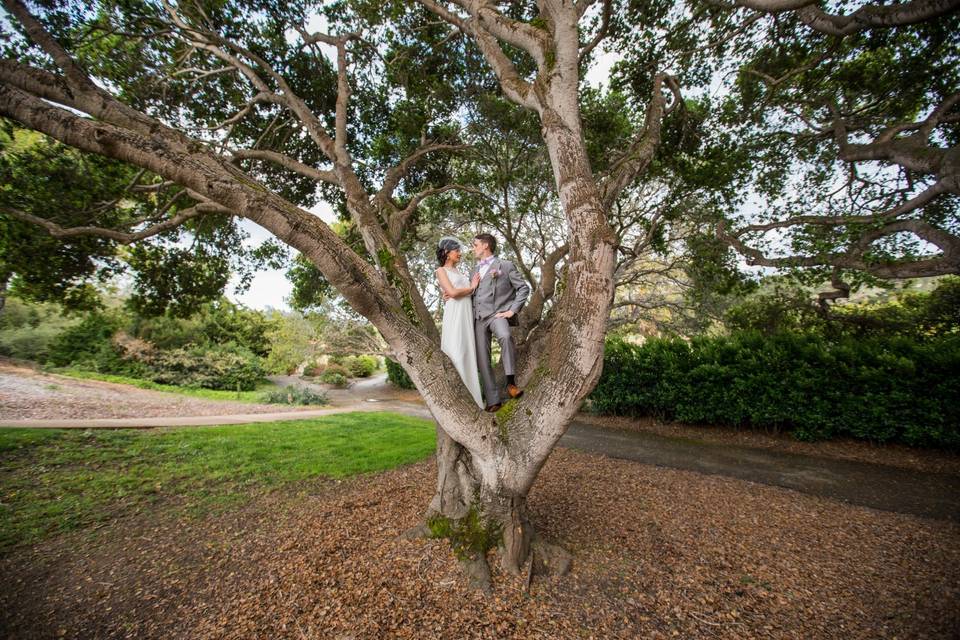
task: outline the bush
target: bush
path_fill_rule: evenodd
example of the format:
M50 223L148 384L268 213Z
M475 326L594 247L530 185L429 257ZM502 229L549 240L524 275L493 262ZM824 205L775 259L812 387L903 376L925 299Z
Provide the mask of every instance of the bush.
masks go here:
M271 373L286 375L293 374L301 363L312 358L315 352L316 331L313 325L301 315L297 313L282 314L275 311L270 317L269 324L264 334L269 346L265 364L266 369Z
M149 369L144 376L154 382L189 387L230 390L253 390L264 377L264 372L259 358L247 349L234 345L217 345L206 347L191 347L157 352L147 365Z
M262 402L273 404L304 405L324 405L329 404L329 399L327 395L321 392L315 391L302 385L293 386L274 390L265 394L262 398Z
M346 387L349 383L348 378L342 374L331 370L328 368L320 377L320 381L326 384L329 384L338 387Z
M148 341L158 349L163 350L169 350L188 347L192 345L206 341L198 321L191 318L179 318L171 316L162 315L148 318L140 317L135 318L132 324L132 332L136 337Z
M930 292L899 291L890 299L832 305L828 314L804 291L796 289L778 289L770 293L750 297L727 310L724 317L724 324L732 332L757 331L766 335L788 332L797 333L817 333L833 340L845 337L887 337L900 336L917 340L922 340L960 332L960 277L948 276L938 280L937 288Z
M346 378L350 378L350 372L347 368L342 365L338 364L328 364L324 369L321 375L328 373L340 375Z
M58 335L68 328L80 323L80 318L65 317L59 305L48 303L29 303L8 295L0 315L0 355L43 363L48 360L51 347Z
M387 378L389 382L402 389L414 389L415 386L401 365L389 358L385 358L385 364L387 372Z
M829 340L818 334L739 332L727 337L699 337L688 343L678 338L648 340L642 347L612 339L606 344L603 375L591 396L592 411L622 415L649 415L692 423L727 425L789 431L799 440L844 437L956 449L960 447L960 337L954 334L924 341L897 336Z
M378 364L377 359L371 356L362 355L360 356L349 356L343 359L342 364L349 372L350 377L356 377L363 378L370 377L376 371Z
M315 361L306 365L303 372L303 377L317 377L321 375L325 370L325 366Z
M106 358L112 361L107 355L107 351L116 351L110 340L119 327L119 322L115 319L100 313L91 313L78 324L68 328L58 335L52 342L49 349L49 360L51 364L61 367L83 362L89 363Z
M34 327L26 326L0 331L0 354L10 357L44 363L49 359L51 345L62 330L62 327L48 326Z

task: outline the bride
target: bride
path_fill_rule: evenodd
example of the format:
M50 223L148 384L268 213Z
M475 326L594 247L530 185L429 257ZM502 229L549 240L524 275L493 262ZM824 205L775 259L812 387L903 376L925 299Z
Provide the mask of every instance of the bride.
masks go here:
M472 304L471 296L479 284L479 275L475 275L472 281L456 268L461 258L462 248L460 242L453 238L445 237L440 240L437 250L437 261L440 266L436 271L439 286L447 299L444 306L441 334L441 350L449 356L463 381L479 407L483 407L477 362Z

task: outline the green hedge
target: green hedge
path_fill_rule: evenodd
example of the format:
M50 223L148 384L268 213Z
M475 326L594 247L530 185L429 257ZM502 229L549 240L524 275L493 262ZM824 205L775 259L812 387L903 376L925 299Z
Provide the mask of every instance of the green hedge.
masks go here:
M388 358L384 359L387 372L387 377L388 381L400 388L405 389L415 389L414 384L400 364Z
M946 335L922 342L901 336L830 340L816 334L782 333L766 336L756 332L744 332L725 337L698 337L689 342L679 339L653 339L638 347L613 338L607 341L603 374L590 399L593 412L633 416L648 415L690 423L741 426L788 431L799 439L811 440L845 436L877 442L890 442L955 449L960 448L960 334Z

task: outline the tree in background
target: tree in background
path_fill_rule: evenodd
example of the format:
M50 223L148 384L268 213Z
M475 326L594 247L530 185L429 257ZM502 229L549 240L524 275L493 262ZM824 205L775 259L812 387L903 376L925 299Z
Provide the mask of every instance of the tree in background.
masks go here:
M318 355L320 351L317 347L318 338L315 325L298 312L288 313L273 311L268 318L272 326L265 334L269 344L269 351L264 366L269 373L285 375L291 374L302 364Z
M9 213L0 218L0 281L3 289L26 300L56 302L68 310L87 310L100 306L99 289L121 272L134 276L129 304L142 314L190 316L205 303L220 298L232 274L238 275L238 291L248 286L255 272L265 266L276 266L283 255L272 241L250 250L242 246L246 235L231 216L200 216L204 209L183 212L184 194L161 201L155 188L143 185L148 172L116 160L85 153L18 126L9 120L0 120L0 210ZM141 236L120 231L103 236L83 232L85 227L135 228L151 221L159 222L156 232L130 248L122 245Z

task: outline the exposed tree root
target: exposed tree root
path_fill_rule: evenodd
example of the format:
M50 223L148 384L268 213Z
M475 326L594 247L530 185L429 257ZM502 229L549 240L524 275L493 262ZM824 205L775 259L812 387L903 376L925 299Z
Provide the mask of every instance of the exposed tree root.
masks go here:
M492 583L489 565L485 556L480 554L461 558L460 565L471 588L481 590L484 594L488 596L492 594Z
M399 533L398 539L405 540L426 539L431 537L431 532L429 527L425 522L421 523L408 529L400 534Z

